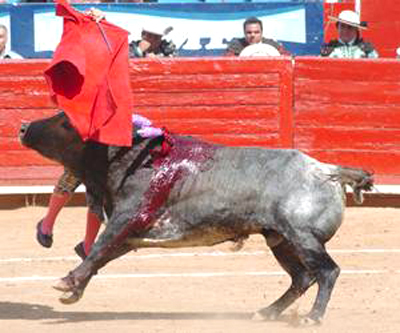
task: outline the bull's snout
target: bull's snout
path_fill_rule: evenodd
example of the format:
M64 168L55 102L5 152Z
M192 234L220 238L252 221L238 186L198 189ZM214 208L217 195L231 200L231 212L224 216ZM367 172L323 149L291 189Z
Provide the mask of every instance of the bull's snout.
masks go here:
M26 134L29 127L30 123L22 123L19 133L19 139L22 144L25 134Z

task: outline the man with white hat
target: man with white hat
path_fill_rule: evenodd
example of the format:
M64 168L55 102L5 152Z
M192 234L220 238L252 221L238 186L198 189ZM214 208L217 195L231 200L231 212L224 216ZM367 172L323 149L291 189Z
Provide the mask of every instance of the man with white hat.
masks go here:
M131 42L129 46L130 50L130 57L171 57L176 55L176 46L172 41L168 41L162 38L174 29L171 27L165 27L167 28L155 25L151 25L153 26L143 27L141 37L143 38L140 40Z
M346 10L341 12L338 17L329 17L331 20L336 22L339 38L336 40L332 40L328 43L323 45L321 49L321 55L333 58L378 58L379 56L371 43L364 41L361 37L361 30L366 29L366 22L360 22L360 16L355 12L350 10Z

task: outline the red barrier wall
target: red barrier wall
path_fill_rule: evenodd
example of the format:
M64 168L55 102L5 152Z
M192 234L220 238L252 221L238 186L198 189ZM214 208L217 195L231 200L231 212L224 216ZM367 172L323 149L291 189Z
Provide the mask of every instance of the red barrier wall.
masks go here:
M154 62L138 61L132 67L131 78L135 109L140 114L147 116L160 125L166 126L172 131L201 137L219 143L241 145L255 145L279 147L290 145L292 136L292 126L290 118L292 114L292 67L290 58L272 61L262 59L255 61L240 59L233 61L229 59L209 59L183 59L179 61L163 60Z
M379 183L400 184L400 97L399 88L400 62L385 60L370 61L364 60L355 61L332 59L308 58L256 59L218 58L187 59L137 60L131 62L131 82L136 112L148 117L161 126L166 126L173 132L197 136L209 141L239 146L247 145L277 148L300 148L323 161L363 167L376 171ZM21 122L39 118L54 114L55 108L51 105L42 73L47 61L27 61L0 64L0 171L0 185L13 185L52 184L62 170L58 166L35 153L22 147L18 142L17 135Z
M295 147L307 152L323 161L352 166L360 166L376 172L380 183L400 185L400 62L393 60L379 60L375 61L363 60L356 61L352 60L327 59L315 58L297 58L296 62L294 79L295 85L295 105L294 109L295 127Z

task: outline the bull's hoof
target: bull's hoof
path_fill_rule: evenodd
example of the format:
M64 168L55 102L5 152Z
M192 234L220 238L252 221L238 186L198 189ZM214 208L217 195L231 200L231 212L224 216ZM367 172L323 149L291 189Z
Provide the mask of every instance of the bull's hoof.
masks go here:
M276 321L280 314L276 311L270 308L266 308L258 311L253 315L252 320L259 321Z
M300 320L300 325L305 327L310 326L316 326L321 324L322 323L322 319L320 318L315 318L314 316L309 315L302 317Z
M59 299L59 301L63 304L68 305L73 304L79 301L82 296L83 293L82 292L72 291L67 291L69 292L65 292Z
M73 286L71 286L64 278L59 280L52 286L55 290L56 290L64 292L68 292L72 290Z

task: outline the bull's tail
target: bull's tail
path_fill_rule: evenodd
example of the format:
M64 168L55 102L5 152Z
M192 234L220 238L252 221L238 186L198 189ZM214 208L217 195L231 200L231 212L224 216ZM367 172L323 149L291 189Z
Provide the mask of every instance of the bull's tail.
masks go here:
M341 167L339 166L337 170L339 172L333 176L343 185L348 185L352 187L354 200L360 205L363 201L363 191L371 191L373 188L373 174L364 170L355 168Z

